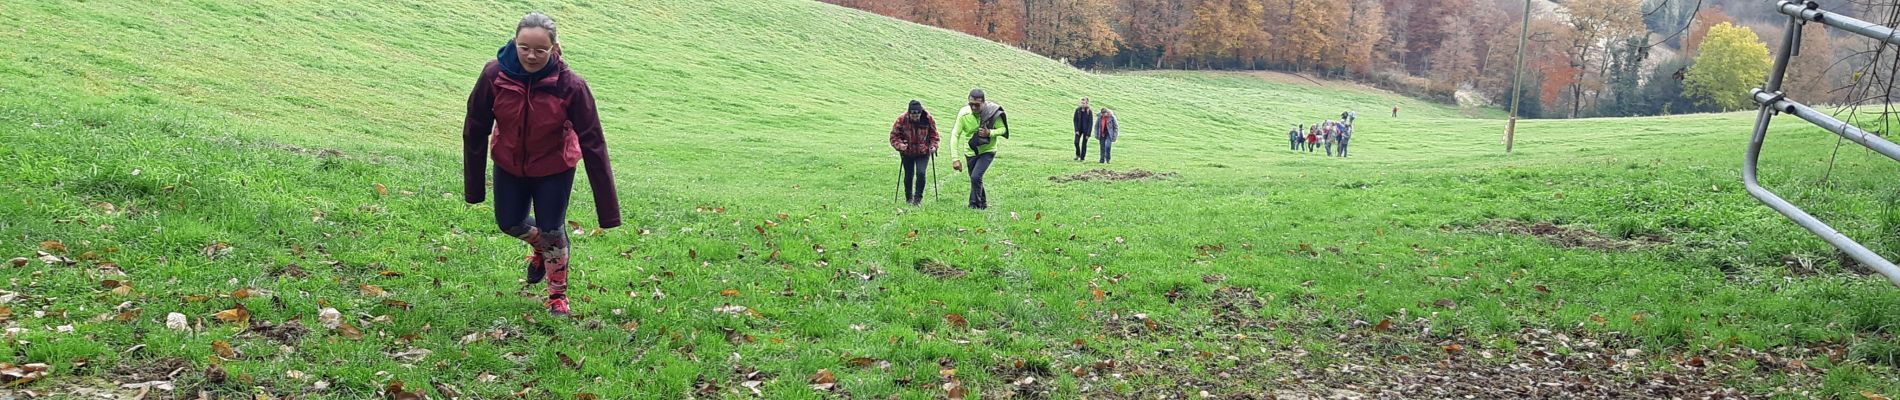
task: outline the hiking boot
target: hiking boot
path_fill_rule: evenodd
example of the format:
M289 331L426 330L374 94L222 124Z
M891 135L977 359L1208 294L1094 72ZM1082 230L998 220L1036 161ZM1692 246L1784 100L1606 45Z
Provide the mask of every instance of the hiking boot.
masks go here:
M546 271L545 264L542 257L538 254L534 254L527 257L528 264L526 272L526 283L531 284L538 284L544 279Z
M547 308L549 313L555 316L563 317L567 317L572 315L567 299L563 296L558 298L551 298L544 303Z

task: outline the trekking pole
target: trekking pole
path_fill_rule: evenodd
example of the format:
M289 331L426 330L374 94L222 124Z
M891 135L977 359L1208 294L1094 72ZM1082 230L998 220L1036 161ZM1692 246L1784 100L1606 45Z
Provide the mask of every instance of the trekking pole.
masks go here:
M930 161L932 173L933 197L934 201L940 202L939 184L939 176L937 170L937 163L935 159L936 152L933 150L930 155Z

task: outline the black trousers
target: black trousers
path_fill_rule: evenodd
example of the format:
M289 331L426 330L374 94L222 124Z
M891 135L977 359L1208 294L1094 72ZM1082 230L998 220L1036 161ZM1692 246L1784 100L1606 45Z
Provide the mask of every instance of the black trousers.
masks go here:
M927 182L926 173L930 159L929 154L923 155L903 155L901 159L903 177L902 182L905 189L906 199L921 199L924 195Z

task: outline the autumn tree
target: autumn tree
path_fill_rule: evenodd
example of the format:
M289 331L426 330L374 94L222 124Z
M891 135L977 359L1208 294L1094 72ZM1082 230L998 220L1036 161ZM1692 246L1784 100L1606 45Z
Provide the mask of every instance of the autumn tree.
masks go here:
M1348 5L1345 1L1327 0L1266 0L1272 6L1263 10L1266 15L1262 28L1273 38L1267 55L1273 63L1296 69L1304 67L1327 67L1326 63L1339 61L1340 52L1344 47L1334 32L1344 28L1340 25L1347 20Z
M1732 23L1736 22L1720 8L1712 6L1696 14L1683 41L1682 49L1684 54L1692 55L1696 53L1699 46L1713 26L1723 23Z
M1809 23L1802 32L1799 56L1791 58L1784 85L1783 91L1798 101L1815 104L1839 103L1841 99L1832 92L1842 85L1834 78L1841 77L1848 67L1838 63L1826 26L1818 23Z
M1116 8L1105 0L1024 0L1025 32L1024 47L1034 52L1052 57L1076 61L1103 55L1112 55L1120 38L1110 25L1111 14Z
M914 0L909 3L911 20L918 23L949 29L973 35L981 35L977 23L977 16L978 4L976 0Z
M1178 16L1177 2L1166 0L1121 0L1121 32L1123 53L1131 68L1140 65L1160 68L1159 63L1168 46L1174 43L1181 29Z
M1260 26L1266 11L1263 3L1256 0L1203 0L1195 9L1184 30L1184 41L1180 46L1181 55L1210 67L1231 66L1241 66L1243 62L1259 55L1271 37Z
M1747 108L1752 105L1748 88L1752 85L1759 85L1769 69L1770 60L1767 48L1750 29L1723 22L1711 28L1686 76L1685 88L1688 95L1722 110L1737 110Z
M1024 0L977 0L977 8L974 15L978 35L987 39L1005 44L1020 45L1024 42L1024 18L1022 13L1024 9Z
M1354 73L1362 76L1368 74L1374 67L1376 60L1375 53L1379 45L1385 38L1385 17L1384 6L1380 0L1347 0L1346 5L1346 18L1344 28L1335 31L1342 48L1339 54L1340 58L1339 62Z
M1607 69L1611 61L1609 46L1621 44L1625 38L1641 35L1646 32L1641 19L1640 0L1575 0L1568 3L1569 14L1566 21L1571 31L1570 59L1577 75L1571 84L1571 111L1568 116L1575 118L1581 112L1586 94L1590 94L1594 99L1603 90L1605 82L1602 72Z

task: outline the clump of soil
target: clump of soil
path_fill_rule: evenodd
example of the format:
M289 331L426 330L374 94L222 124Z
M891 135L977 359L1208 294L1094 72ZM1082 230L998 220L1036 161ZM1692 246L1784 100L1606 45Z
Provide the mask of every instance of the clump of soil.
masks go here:
M294 345L300 341L303 337L309 333L309 329L305 328L299 321L285 321L283 324L273 325L267 321L261 322L249 328L249 332L261 335L272 339L287 345Z
M1601 251L1609 251L1632 250L1672 243L1668 237L1654 234L1644 234L1625 239L1606 236L1588 229L1566 227L1549 222L1530 223L1521 221L1500 219L1487 222L1472 229L1481 232L1534 236L1559 247L1572 248L1583 248Z
M967 275L968 271L954 267L941 261L932 259L918 260L914 267L920 272L939 279L948 279L959 278Z
M1264 326L1264 321L1259 320L1258 315L1264 304L1261 298L1256 295L1253 289L1228 286L1212 292L1210 304L1215 323L1220 326L1235 329L1257 328Z
M180 358L167 357L149 360L121 362L110 370L107 375L111 380L122 383L136 383L156 381L172 381L175 375L193 371L193 366L191 362Z
M1097 169L1075 174L1063 176L1053 176L1049 179L1058 183L1097 181L1129 181L1153 179L1165 179L1177 176L1177 174L1172 172L1162 173L1138 169L1122 172L1103 169Z
M1017 360L1011 363L994 367L990 371L993 376L1006 383L1003 390L1008 391L1001 398L1034 400L1052 398L1054 370L1046 363Z

